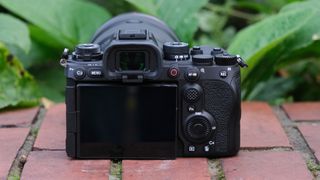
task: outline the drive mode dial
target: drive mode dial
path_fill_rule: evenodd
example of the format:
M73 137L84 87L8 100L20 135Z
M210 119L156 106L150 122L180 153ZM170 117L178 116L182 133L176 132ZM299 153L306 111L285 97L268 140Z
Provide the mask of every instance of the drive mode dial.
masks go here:
M189 116L184 123L184 133L187 139L195 143L201 143L210 139L216 128L216 124L213 118L209 113L205 112L196 112L196 113Z

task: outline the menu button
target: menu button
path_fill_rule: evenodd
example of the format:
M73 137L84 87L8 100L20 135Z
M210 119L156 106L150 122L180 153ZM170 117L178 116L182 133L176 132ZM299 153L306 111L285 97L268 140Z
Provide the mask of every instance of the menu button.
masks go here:
M89 76L94 78L97 77L101 77L103 74L102 70L100 69L90 69L89 72Z

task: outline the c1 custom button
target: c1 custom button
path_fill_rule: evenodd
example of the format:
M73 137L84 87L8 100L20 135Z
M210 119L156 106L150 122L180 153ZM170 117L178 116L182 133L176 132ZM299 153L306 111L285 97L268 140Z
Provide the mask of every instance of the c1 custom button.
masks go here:
M168 69L168 76L172 78L177 78L179 75L179 69L176 67L172 67Z
M228 75L227 71L223 70L224 71L220 71L219 74L221 78L226 78Z
M76 69L75 68L74 75L77 80L78 79L83 79L84 78L86 74L84 69L80 68Z
M100 69L90 69L89 72L89 76L94 78L97 77L101 77L103 74L102 70Z

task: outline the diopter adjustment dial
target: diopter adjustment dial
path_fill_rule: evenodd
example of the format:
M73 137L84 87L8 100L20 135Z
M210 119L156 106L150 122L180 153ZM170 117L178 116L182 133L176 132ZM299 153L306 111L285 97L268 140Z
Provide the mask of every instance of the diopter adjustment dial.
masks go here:
M216 124L213 118L209 113L205 112L199 112L189 116L184 123L184 133L186 138L192 142L197 143L202 143L212 138L212 136L216 128Z
M165 42L163 46L164 58L165 60L174 61L178 61L185 60L189 59L189 47L187 43L181 42Z

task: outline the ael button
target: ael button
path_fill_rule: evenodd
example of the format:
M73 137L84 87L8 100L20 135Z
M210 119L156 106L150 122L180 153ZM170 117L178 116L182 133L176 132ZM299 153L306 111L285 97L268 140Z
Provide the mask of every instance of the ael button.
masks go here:
M79 68L74 71L74 75L76 79L83 79L84 78L86 74L84 69L80 68Z
M200 76L200 73L198 69L196 68L191 68L193 69L188 69L186 73L185 74L185 78L188 82L189 81L193 82L198 80Z
M179 69L176 67L172 67L168 69L168 76L171 78L177 78L179 75Z

